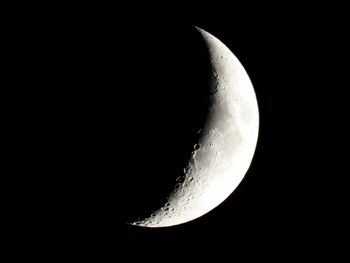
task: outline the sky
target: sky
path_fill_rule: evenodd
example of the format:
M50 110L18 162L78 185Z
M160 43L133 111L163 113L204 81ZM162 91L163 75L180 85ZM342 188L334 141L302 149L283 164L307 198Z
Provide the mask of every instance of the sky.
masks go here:
M330 114L329 108L338 108L332 102L336 93L328 89L337 87L336 81L326 78L340 64L324 62L335 57L343 57L325 40L337 41L336 32L341 29L336 18L331 24L316 7L263 5L264 11L258 6L241 7L234 3L229 6L209 6L207 11L187 9L169 15L165 12L125 12L123 16L112 10L98 9L87 12L83 7L62 12L55 8L37 15L27 12L29 18L11 22L19 27L16 58L23 60L25 87L32 87L21 94L29 106L23 113L26 146L26 174L35 174L22 180L22 188L31 191L21 202L21 216L19 220L29 245L30 239L49 240L55 244L67 246L78 252L90 247L122 254L156 259L159 251L181 257L183 250L193 255L219 254L232 259L238 254L248 257L255 254L275 255L278 250L287 258L291 255L301 255L303 251L313 254L310 243L322 246L333 229L326 221L328 214L336 216L336 207L339 203L330 201L330 196L335 196L332 178L338 171L326 167L334 151L325 151L333 142L324 139L328 122L338 124L337 114ZM189 24L200 27L217 37L235 54L247 71L255 90L259 106L260 124L257 148L251 165L243 181L230 197L206 215L188 223L174 227L155 229L139 228L123 224L126 210L148 199L150 192L156 200L157 181L148 180L149 174L162 172L173 162L182 163L187 156L186 140L192 141L197 138L187 138L178 127L199 128L202 118L191 121L192 114L205 104L197 104L197 91L191 91L192 82L183 82L190 77L206 83L200 76L206 70L205 61L193 63L202 59L195 40L181 41L189 37ZM184 154L178 160L177 153ZM135 188L125 187L134 184Z

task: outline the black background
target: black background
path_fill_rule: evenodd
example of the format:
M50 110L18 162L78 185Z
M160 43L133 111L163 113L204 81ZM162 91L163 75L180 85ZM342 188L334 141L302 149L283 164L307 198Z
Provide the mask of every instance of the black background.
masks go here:
M15 64L24 72L13 80L28 87L17 91L17 97L25 106L19 110L21 128L16 130L21 149L20 154L25 160L19 169L27 171L28 176L18 179L17 186L27 198L19 198L19 209L20 216L16 217L21 242L54 251L72 251L82 255L118 253L114 258L140 256L146 260L156 260L159 255L180 256L186 253L205 256L212 253L233 259L238 255L246 257L263 256L288 258L304 254L317 255L343 229L337 229L333 220L338 217L338 196L333 192L336 170L328 167L330 141L324 139L329 129L327 123L337 128L337 118L330 114L329 107L336 108L330 88L338 84L326 77L338 69L330 61L337 56L335 47L326 49L339 40L336 36L341 21L327 19L324 15L325 6L319 9L302 6L241 6L233 4L225 6L211 6L204 10L186 8L180 11L155 9L139 12L115 8L89 6L71 7L49 7L34 13L28 12L21 20L13 19L11 23L18 27L13 42ZM125 214L134 212L129 207L142 206L150 199L158 200L157 191L160 172L176 163L178 167L186 160L196 137L189 137L204 121L202 113L206 107L205 94L191 88L198 86L207 87L205 51L189 25L196 25L214 35L229 47L243 64L251 79L257 96L260 114L260 131L255 155L251 166L243 181L231 196L211 212L194 221L174 227L154 229L134 227L124 224ZM337 11L329 10L328 14L337 15Z

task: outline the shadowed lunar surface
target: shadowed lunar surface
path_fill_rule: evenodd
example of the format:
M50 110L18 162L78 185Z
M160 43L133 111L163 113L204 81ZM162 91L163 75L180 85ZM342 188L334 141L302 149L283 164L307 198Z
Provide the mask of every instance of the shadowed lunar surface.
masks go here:
M72 192L78 188L82 199L78 209L87 210L117 222L131 222L148 216L164 204L177 181L184 174L184 170L199 139L210 108L210 66L208 52L204 42L196 30L189 26L175 26L169 25L167 31L155 26L149 30L135 28L134 33L119 31L118 40L109 32L97 32L100 44L92 48L89 42L86 51L79 49L80 66L79 70L72 69L78 85L67 90L70 94L70 107L74 107L74 114L68 112L73 126L73 133L77 132L74 143L78 152L74 161L75 172L70 169L69 173L74 173Z

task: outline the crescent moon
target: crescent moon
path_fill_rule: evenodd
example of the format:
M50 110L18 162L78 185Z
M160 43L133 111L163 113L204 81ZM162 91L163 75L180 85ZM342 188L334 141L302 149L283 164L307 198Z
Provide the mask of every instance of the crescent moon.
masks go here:
M202 130L202 134L197 145L194 145L192 156L184 170L183 180L175 185L174 189L163 206L148 217L129 224L146 227L167 227L188 222L204 215L222 203L237 187L245 175L251 163L255 150L258 136L259 124L259 112L255 93L251 82L244 68L232 52L220 41L208 32L196 27L205 42L209 52L211 67L211 108L205 125Z

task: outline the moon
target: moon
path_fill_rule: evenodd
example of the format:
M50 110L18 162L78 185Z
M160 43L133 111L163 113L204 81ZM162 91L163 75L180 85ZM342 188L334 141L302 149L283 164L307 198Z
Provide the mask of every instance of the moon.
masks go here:
M209 52L211 69L210 96L210 109L197 144L193 146L193 151L187 166L183 168L183 173L174 184L174 188L163 205L147 217L133 222L127 222L133 225L145 227L168 227L188 222L204 215L222 203L237 187L244 177L251 163L255 150L258 136L259 124L259 114L256 96L251 82L244 68L232 52L217 38L202 29L195 27L200 34Z

